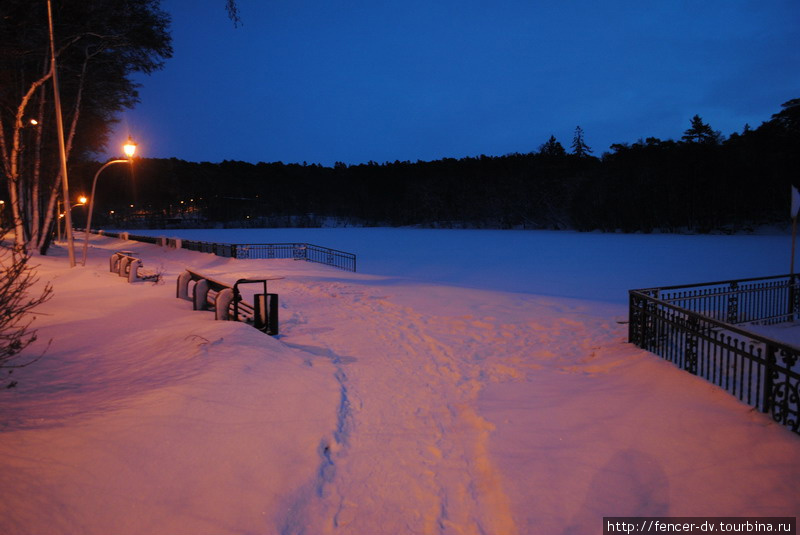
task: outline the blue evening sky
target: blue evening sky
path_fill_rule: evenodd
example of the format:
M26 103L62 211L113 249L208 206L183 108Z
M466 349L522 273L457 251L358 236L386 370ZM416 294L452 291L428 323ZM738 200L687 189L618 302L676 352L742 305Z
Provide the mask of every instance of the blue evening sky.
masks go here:
M780 109L780 103L800 96L800 0L662 0L658 1L586 0L340 0L238 0L243 25L236 29L225 13L224 0L163 0L163 8L171 14L175 54L162 71L136 78L141 82L141 104L123 114L113 144L130 132L139 144L141 156L216 162L224 160L302 162L327 164L425 160L534 151L553 134L568 150L576 125L584 128L585 140L598 157L616 142L634 142L644 137L679 138L695 113L724 135L741 131L746 122L755 128Z

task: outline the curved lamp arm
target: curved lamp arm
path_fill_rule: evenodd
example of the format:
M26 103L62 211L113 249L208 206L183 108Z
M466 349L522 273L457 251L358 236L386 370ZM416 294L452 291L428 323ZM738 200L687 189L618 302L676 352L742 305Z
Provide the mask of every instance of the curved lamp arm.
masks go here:
M95 174L93 180L86 223L86 227L84 230L85 236L82 259L82 265L85 266L87 258L89 237L91 226L91 222L95 197L95 192L97 180L101 172L112 164L123 163L132 163L132 159L119 159L106 162Z

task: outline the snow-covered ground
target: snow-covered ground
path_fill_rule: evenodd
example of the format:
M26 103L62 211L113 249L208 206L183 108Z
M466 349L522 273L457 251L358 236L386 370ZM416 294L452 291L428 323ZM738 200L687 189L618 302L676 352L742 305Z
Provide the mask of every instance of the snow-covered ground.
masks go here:
M238 243L303 241L358 253L359 274L291 260L236 260L93 235L88 266L69 269L63 248L35 260L42 280L53 281L56 296L37 310L40 339L31 355L53 340L43 359L12 374L18 386L0 392L0 523L7 534L558 534L598 534L604 516L799 516L800 438L713 386L625 342L627 288L773 274L787 271L789 243L787 236L635 236L565 233L372 229L254 231L203 231L189 238ZM283 276L269 285L281 298L281 335L273 339L242 323L214 322L212 313L191 311L191 303L175 298L175 278L186 266L231 283L242 277ZM149 268L163 272L165 283L129 283L108 272L108 256L120 248L137 252Z

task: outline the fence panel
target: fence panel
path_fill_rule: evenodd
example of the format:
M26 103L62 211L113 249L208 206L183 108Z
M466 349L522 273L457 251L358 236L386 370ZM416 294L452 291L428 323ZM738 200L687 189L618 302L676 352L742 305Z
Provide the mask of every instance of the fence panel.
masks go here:
M354 254L307 243L280 243L276 244L235 244L237 258L260 259L266 258L289 259L302 260L326 265L349 271L356 272L356 258Z

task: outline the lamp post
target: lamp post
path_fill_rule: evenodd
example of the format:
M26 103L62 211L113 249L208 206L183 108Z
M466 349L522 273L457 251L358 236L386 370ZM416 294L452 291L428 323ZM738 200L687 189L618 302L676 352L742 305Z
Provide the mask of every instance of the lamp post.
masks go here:
M132 163L132 159L135 153L136 145L129 136L127 143L123 147L124 152L128 159L119 159L110 161L103 165L94 175L91 193L89 201L89 206L85 230L84 228L85 237L82 260L82 264L84 267L87 259L89 237L91 226L91 222L94 206L96 185L98 177L103 170L111 165L118 163Z
M62 112L58 80L58 71L56 62L55 43L51 1L47 0L48 21L51 59L50 63L52 75L52 81L57 128L59 149L61 165L62 191L63 198L68 202L69 194L67 160L65 142ZM68 251L70 267L75 267L75 258L70 205L67 204L65 208L65 222L68 245Z

